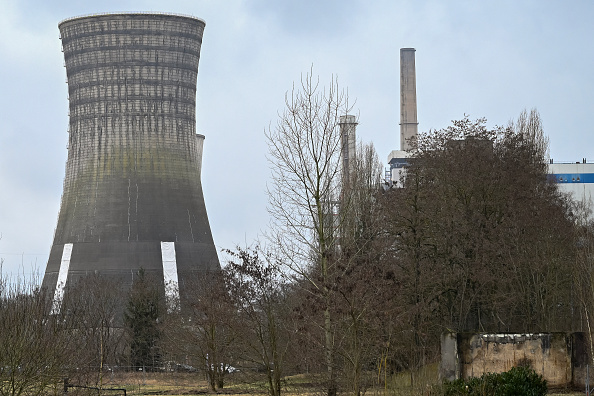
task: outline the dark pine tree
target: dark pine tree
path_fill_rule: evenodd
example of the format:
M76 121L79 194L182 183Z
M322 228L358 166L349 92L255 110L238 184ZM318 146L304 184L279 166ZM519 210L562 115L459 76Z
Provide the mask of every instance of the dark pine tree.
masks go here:
M161 355L159 349L159 343L161 335L159 327L159 320L163 310L163 297L158 286L158 282L147 275L142 267L138 272L129 294L127 305L124 314L124 322L130 338L130 361L133 366L147 370L151 370L160 365Z

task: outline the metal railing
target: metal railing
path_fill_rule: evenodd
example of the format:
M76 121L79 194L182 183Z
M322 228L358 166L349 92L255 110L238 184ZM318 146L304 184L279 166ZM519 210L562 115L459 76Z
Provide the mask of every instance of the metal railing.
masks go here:
M73 385L69 383L69 379L68 378L64 378L64 395L67 395L68 391L69 388L73 388L88 389L97 390L98 392L103 391L122 391L124 396L126 396L126 389L124 388L102 388L90 386L78 385Z

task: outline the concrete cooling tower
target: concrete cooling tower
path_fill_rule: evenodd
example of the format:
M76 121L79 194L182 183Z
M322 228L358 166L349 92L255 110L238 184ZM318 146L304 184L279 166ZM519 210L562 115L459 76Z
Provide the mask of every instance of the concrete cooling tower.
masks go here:
M126 13L122 14L100 14L63 20L59 25L66 67L69 99L69 129L68 156L60 210L53 244L42 285L54 293L54 309L60 309L64 288L71 282L85 275L96 273L114 278L129 285L140 268L163 279L168 297L183 293L185 279L197 272L219 269L219 262L211 233L203 196L200 173L204 136L196 133L196 84L204 21L193 17L168 14Z

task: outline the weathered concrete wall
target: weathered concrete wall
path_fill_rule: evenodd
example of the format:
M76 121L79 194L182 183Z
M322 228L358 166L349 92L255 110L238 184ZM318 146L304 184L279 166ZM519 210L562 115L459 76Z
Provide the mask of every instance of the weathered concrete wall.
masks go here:
M504 372L515 366L528 365L545 378L550 386L556 387L563 386L582 386L585 382L585 369L587 362L587 353L584 333L554 333L508 334L461 333L447 333L442 336L442 359L440 371L442 378L450 379L478 377L487 372Z

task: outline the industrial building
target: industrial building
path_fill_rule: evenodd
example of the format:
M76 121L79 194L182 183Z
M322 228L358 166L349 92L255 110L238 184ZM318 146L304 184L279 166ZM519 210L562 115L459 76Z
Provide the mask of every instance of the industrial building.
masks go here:
M594 163L588 163L584 157L581 162L569 163L554 162L551 158L548 168L548 172L552 181L556 182L561 191L570 194L573 200L584 203L587 207L591 208L594 191Z
M196 133L196 95L198 64L205 22L195 17L160 13L119 13L93 15L66 19L59 24L67 77L69 105L68 155L61 204L53 242L42 286L54 292L54 310L59 310L65 286L83 276L96 273L113 278L129 286L140 268L163 279L168 298L174 299L184 292L185 279L197 273L220 268L207 216L201 182L201 165L204 136Z
M401 187L410 154L410 141L417 136L418 132L415 61L415 48L401 48L400 53L400 149L391 151L387 160L389 168L386 172L385 181L392 187ZM588 208L592 206L594 191L594 163L587 163L585 158L577 162L555 162L551 159L548 168L548 172L552 181L558 183L561 191L570 194L573 200L584 203Z

